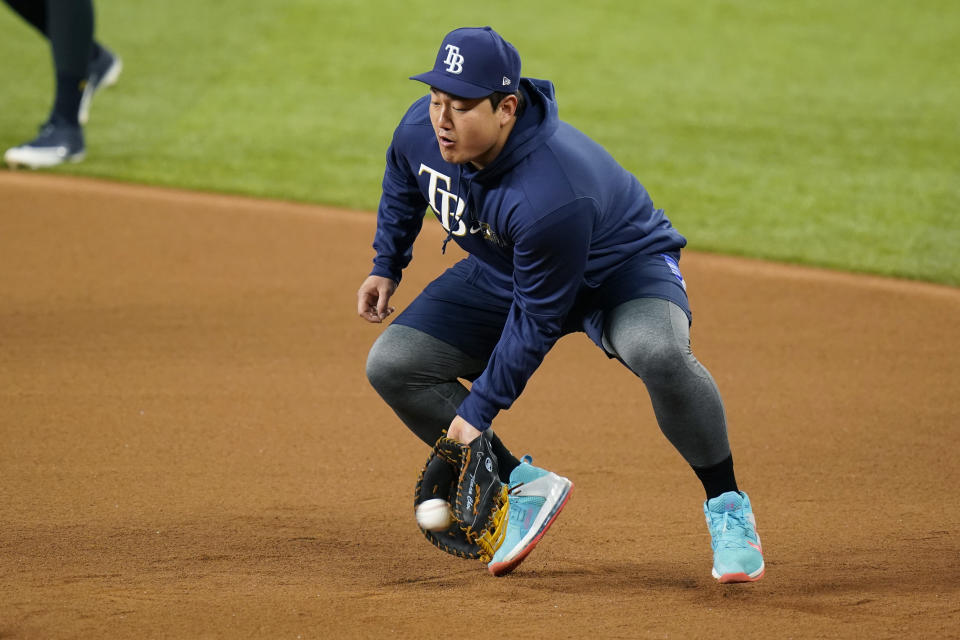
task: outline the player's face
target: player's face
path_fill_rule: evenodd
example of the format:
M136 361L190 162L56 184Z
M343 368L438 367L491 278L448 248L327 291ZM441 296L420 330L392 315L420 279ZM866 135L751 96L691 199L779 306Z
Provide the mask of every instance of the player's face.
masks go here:
M470 99L460 98L431 88L430 101L430 116L441 154L445 161L455 164L473 163L477 168L482 168L496 158L506 141L510 129L507 125L512 123L512 112L505 116L502 107L494 110L488 98Z

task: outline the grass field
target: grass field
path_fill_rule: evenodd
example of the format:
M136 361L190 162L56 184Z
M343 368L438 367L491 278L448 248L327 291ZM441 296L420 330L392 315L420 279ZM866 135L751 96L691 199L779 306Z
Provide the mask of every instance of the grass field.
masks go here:
M960 48L960 4L953 1L829 0L765 3L732 0L549 2L513 3L491 0L461 8L417 0L405 3L288 0L170 1L161 3L100 1L98 5L98 38L121 54L127 67L119 85L97 99L87 133L88 161L55 171L120 180L321 203L368 211L376 208L384 152L403 109L424 90L406 76L429 68L443 34L455 26L492 24L521 50L525 75L552 79L557 84L562 116L607 146L645 185L696 249L960 285L960 85L956 78L956 53ZM39 36L8 9L0 12L0 52L6 89L0 95L0 146L5 148L29 139L49 110L53 84L49 51Z

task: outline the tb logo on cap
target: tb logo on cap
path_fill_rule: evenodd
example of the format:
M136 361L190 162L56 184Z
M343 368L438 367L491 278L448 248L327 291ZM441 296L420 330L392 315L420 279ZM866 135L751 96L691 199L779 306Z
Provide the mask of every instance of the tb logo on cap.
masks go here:
M464 58L460 53L459 47L455 45L449 44L445 47L448 53L444 63L447 67L446 69L448 73L458 74L462 73Z

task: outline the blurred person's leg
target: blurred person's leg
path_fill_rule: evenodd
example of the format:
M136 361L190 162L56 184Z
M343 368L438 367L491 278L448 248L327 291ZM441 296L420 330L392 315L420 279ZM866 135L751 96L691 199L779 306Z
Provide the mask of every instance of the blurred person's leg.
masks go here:
M53 60L56 92L50 114L34 140L8 150L3 157L11 167L22 166L37 168L54 166L66 161L77 162L85 157L85 147L81 125L86 122L92 97L98 88L115 83L121 68L120 60L106 49L94 41L94 9L92 0L4 0L10 7L49 40Z

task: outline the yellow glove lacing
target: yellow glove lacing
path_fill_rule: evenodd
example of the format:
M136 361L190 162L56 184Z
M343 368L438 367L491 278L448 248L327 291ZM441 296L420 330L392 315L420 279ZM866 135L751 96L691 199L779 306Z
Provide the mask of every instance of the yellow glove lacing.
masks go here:
M504 541L506 531L507 517L509 513L509 487L504 484L497 499L497 506L491 518L491 526L476 538L475 542L482 549L481 561L488 563Z

